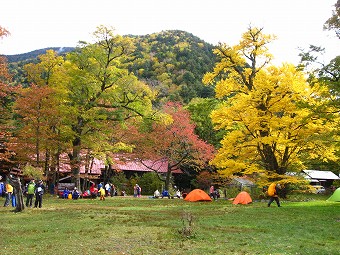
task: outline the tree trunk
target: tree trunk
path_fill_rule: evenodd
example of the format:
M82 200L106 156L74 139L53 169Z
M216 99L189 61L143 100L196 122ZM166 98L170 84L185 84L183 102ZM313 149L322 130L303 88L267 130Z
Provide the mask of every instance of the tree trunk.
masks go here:
M46 149L45 154L44 168L44 172L46 177L46 183L49 188L51 183L50 176L50 171L49 173L50 167L50 153L49 149Z
M168 165L168 170L166 174L165 187L165 189L169 191L170 186L171 182L171 177L172 173L170 165Z
M20 179L9 174L8 179L10 183L13 186L14 190L14 194L16 197L16 207L15 211L18 212L19 212L23 211L25 207L24 206L24 202L23 193L22 191Z
M80 154L80 148L81 142L80 138L76 138L73 142L73 149L72 154L69 154L70 161L71 165L72 172L74 176L75 180L75 188L76 186L79 191L80 189L80 167L81 163Z
M270 171L274 171L277 172L279 168L279 166L275 155L273 150L272 149L270 145L266 144L263 145L263 150L264 158L265 168Z

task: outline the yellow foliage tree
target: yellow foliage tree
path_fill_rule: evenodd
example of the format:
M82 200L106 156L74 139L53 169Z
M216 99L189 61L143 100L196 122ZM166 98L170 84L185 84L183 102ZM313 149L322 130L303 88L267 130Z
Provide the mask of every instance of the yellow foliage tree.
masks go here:
M213 72L206 73L202 81L206 84L216 84L216 96L223 101L217 110L213 111L211 116L216 129L225 129L227 133L221 142L222 146L211 163L219 169L220 174L227 176L238 174L266 173L265 176L277 177L289 171L297 171L303 169L303 159L310 157L322 157L326 160L333 157L334 150L331 143L327 143L329 135L333 127L316 116L311 109L321 102L316 85L312 89L307 82L303 73L290 64L284 64L279 67L270 65L272 56L268 51L267 46L276 36L262 34L262 29L250 27L247 32L243 34L242 39L238 45L231 47L220 43L214 52L220 60L216 64Z

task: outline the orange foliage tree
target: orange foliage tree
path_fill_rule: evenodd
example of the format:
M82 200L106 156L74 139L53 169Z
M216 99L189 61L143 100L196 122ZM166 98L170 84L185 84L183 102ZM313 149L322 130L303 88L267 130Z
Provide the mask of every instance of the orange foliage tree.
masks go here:
M11 154L8 149L8 141L10 136L10 132L11 124L10 126L11 112L11 105L13 101L14 89L10 86L11 76L8 71L6 58L4 56L0 56L0 161L2 162L9 161ZM4 37L9 35L9 32L4 28L0 26L0 39L4 38Z
M197 169L198 171L205 168L208 162L213 156L214 149L213 146L200 139L194 132L195 126L191 121L189 112L183 108L179 103L167 103L162 110L171 118L167 123L155 122L143 129L137 130L135 127L134 132L130 130L131 138L135 146L133 153L135 158L138 158L142 163L147 160L151 160L154 162L154 166L146 165L151 169L157 172L157 166L159 166L159 162L167 162L167 171L165 179L165 188L168 189L170 185L172 172L184 166Z

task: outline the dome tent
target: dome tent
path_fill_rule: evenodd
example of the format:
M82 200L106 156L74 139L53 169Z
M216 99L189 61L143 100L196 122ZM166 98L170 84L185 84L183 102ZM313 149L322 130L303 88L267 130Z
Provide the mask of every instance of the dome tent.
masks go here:
M327 200L327 201L331 201L340 202L340 187L336 189L332 195L333 196L330 196Z
M239 193L236 197L233 202L233 204L247 204L252 203L252 199L249 194L245 191L243 191Z
M187 201L195 202L200 201L212 201L212 200L208 194L202 190L200 189L194 189L186 196L184 200Z

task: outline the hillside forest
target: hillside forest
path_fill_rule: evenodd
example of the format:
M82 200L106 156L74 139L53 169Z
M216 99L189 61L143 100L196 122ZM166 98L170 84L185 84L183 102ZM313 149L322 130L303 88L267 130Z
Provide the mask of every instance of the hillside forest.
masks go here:
M321 46L310 45L310 49L300 52L301 63L297 66L287 63L276 66L272 64L273 57L266 47L275 39L275 35L266 34L264 28L249 27L236 46L223 43L212 45L185 31L173 30L140 36L118 36L111 27L99 26L93 34L96 43L80 42L76 48L55 48L43 49L20 55L0 57L0 159L2 176L13 169L19 169L25 177L40 176L50 183L56 183L61 158L65 156L69 159L76 186L80 188L80 168L83 164L87 172L94 158L103 160L106 171L114 175L114 164L129 159L157 162L167 162L168 170L163 180L167 188L174 184L172 172L181 169L186 176L187 184L197 186L226 183L235 176L247 176L259 185L265 185L274 180L287 185L295 185L301 181L294 176L286 173L298 173L305 169L330 170L339 175L339 104L340 56L336 56L328 63L319 63L318 58L324 50ZM340 40L339 23L340 4L338 0L332 15L324 24L324 29L333 31ZM0 26L0 39L5 40L11 33Z

